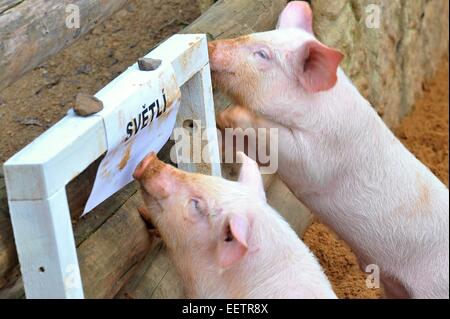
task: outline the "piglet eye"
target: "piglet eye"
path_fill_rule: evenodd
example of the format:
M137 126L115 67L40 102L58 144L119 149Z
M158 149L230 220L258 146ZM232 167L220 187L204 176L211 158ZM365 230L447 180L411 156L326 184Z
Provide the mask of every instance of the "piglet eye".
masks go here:
M270 58L268 52L267 52L264 50L259 50L255 52L255 55L262 59L267 60L271 59Z
M197 212L198 213L203 215L205 210L205 208L203 204L199 199L193 198L192 200L191 198L190 204L191 208Z
M196 199L192 199L192 204L193 204L195 209L200 210L200 208L199 201Z

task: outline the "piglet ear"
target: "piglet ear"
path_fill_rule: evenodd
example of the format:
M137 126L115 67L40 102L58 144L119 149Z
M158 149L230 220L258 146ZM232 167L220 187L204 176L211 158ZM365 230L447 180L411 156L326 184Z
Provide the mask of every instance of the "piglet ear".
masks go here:
M313 32L313 14L309 4L303 1L292 1L287 4L285 8L280 15L277 25L277 29L286 28L300 28L312 34Z
M337 69L344 56L340 51L326 46L315 40L307 42L300 48L296 58L296 63L295 71L298 79L305 90L312 93L331 89L337 83Z
M238 180L238 182L248 186L255 191L258 196L266 202L266 199L264 187L262 178L259 169L258 164L253 160L247 156L242 152L238 152L237 155L238 162L242 163L242 164Z
M228 268L238 261L247 253L248 247L248 243L247 243L249 231L249 224L246 218L234 214L227 217L225 222L222 228L217 249L219 266L224 269Z

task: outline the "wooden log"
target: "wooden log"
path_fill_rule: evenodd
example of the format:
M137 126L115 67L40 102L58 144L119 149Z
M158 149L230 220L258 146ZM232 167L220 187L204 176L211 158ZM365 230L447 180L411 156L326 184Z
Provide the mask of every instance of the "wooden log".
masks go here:
M286 4L287 0L249 0L245 1L233 0L224 1L222 0L213 5L209 10L202 15L195 21L184 29L181 33L206 33L212 36L212 38L228 38L255 32L268 30L273 28L277 21L278 16Z
M162 298L184 298L184 293L180 277L175 270L170 261L167 250L161 241L158 241L153 250L146 257L140 265L134 276L129 280L117 295L116 298L121 299L144 299L153 298L157 299Z
M215 0L197 0L197 3L199 7L201 13L204 13L206 11L213 5L214 1Z
M309 225L312 223L313 217L308 208L303 205L290 191L277 175L275 175L270 186L266 190L266 194L267 200L271 206L279 212L289 223L299 236L301 238Z
M0 288L7 283L5 277L17 264L17 256L15 252L15 247L11 223L9 217L7 200L6 189L5 185L2 171L0 169Z
M4 181L3 170L0 168L0 299L8 299L13 298L15 299L24 297L23 284L21 278L20 273L11 223L8 210L6 189ZM0 167L2 167L2 163L0 163Z
M133 273L137 265L145 256L153 245L145 223L141 218L136 208L141 205L142 201L140 196L136 195L127 200L124 205L95 232L80 245L77 250L81 274L86 298L112 298Z
M2 286L2 278L5 277L18 262L16 253L12 228L9 216L8 216L2 212L0 214L0 289Z
M22 2L24 0L3 0L0 4L0 14L6 11Z
M6 0L0 2L0 91L18 79L27 72L38 66L65 47L72 43L120 8L128 1L126 0L103 1L99 0L18 0ZM75 5L79 9L80 23L79 28L67 28L66 21L72 12L68 5Z
M130 277L130 283L141 279L142 273L147 273L145 265L151 264L162 258L159 267L166 267L165 275L158 282L152 295L162 297L170 295L180 296L180 287L175 285L176 279L173 268L167 261L167 256L161 251L148 256L142 263L138 263L153 246L142 220L138 217L136 208L140 201L140 196L136 191L136 185L132 184L106 201L85 218L78 220L79 214L83 208L89 194L95 175L97 162L93 164L81 175L68 185L67 189L71 213L74 219L74 230L78 251L79 260L86 297L91 298L113 297ZM275 24L279 13L285 5L286 0L250 0L244 4L238 0L219 1L191 25L184 29L181 33L207 33L213 38L222 38L271 29ZM14 281L14 285L9 288L9 296L20 296L23 288L20 278ZM224 109L230 103L221 95L215 95L216 112ZM158 155L163 159L169 161L170 142ZM5 254L10 258L15 258L15 248ZM123 293L118 295L124 297L128 289L123 289ZM0 244L0 255L5 251ZM10 247L15 247L11 244L12 240L8 240ZM152 270L146 278L153 276ZM0 284L0 297L3 289ZM0 273L3 266L0 262ZM138 274L133 276L134 272Z
M2 283L2 287L0 290L0 299L21 299L25 298L25 295L23 281L21 276L20 269L19 265L16 265L11 271L8 276L1 279Z

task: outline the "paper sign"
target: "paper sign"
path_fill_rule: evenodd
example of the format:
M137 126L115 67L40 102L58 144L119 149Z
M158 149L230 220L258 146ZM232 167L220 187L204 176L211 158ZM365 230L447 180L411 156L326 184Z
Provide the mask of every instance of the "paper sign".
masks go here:
M156 71L140 71L136 64L130 67L130 71L126 72L127 76L120 76L95 95L104 103L104 109L95 115L103 117L108 147L107 152L98 169L93 188L84 210L83 215L87 213L133 180L132 174L141 160L151 151L158 152L168 140L173 130L180 102L181 96L171 64L163 62Z

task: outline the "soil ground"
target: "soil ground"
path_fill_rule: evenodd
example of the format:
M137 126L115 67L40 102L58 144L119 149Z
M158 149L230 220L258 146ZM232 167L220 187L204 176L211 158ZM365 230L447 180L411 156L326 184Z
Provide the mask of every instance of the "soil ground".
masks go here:
M65 115L68 109L72 107L77 93L82 92L93 94L112 80L156 44L182 28L194 20L200 13L194 0L160 0L144 1L132 0L126 7L71 46L0 93L0 164L39 135ZM444 63L442 72L438 74L434 80L424 86L425 95L417 104L413 113L404 120L396 132L408 148L448 185L448 63ZM331 281L338 296L342 298L377 298L382 295L379 290L370 290L365 287L365 274L359 269L355 257L345 243L334 235L326 226L317 221L309 227L303 238L319 259ZM149 17L148 12L158 12Z

